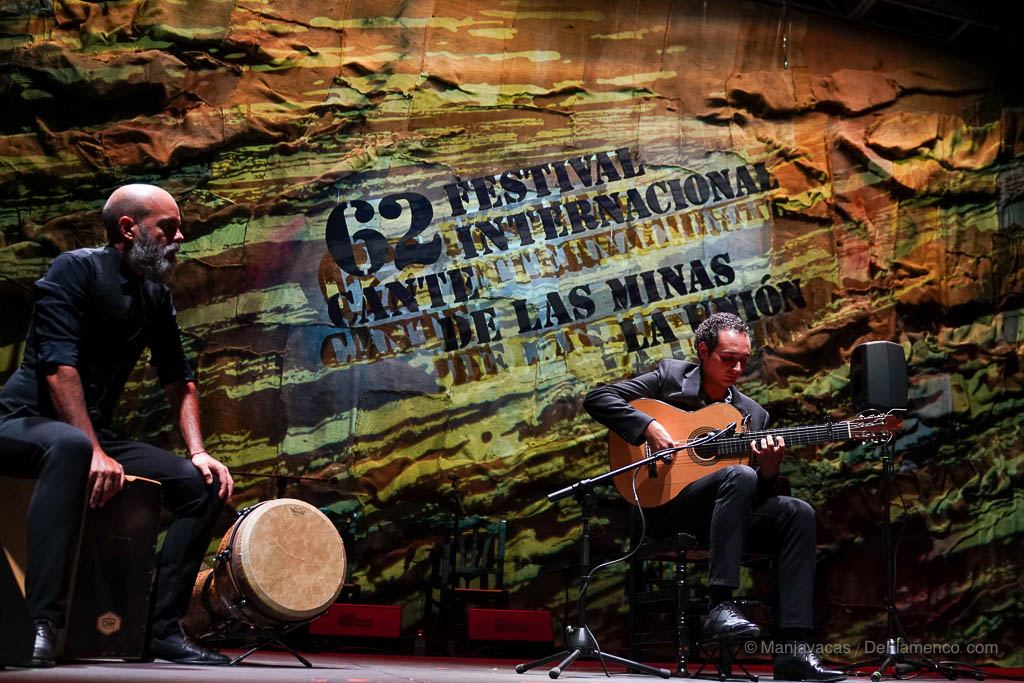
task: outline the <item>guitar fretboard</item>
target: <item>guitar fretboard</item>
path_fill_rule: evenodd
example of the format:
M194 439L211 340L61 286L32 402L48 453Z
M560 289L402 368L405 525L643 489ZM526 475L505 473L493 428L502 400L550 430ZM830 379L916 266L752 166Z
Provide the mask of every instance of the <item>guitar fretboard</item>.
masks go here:
M723 437L711 443L696 449L702 457L710 456L715 457L742 453L750 450L750 441L759 440L770 435L783 437L787 446L818 444L853 439L850 422L839 422L830 424L747 432L731 437Z

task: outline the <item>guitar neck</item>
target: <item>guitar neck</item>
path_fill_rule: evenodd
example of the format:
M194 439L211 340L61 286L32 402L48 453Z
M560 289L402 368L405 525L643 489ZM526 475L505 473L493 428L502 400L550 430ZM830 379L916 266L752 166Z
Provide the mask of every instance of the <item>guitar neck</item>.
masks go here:
M760 439L771 435L783 438L787 446L808 445L844 441L853 439L850 422L838 422L824 425L784 428L760 431L746 432L739 435L720 439L698 449L714 449L718 455L728 455L742 453L749 450L751 441Z

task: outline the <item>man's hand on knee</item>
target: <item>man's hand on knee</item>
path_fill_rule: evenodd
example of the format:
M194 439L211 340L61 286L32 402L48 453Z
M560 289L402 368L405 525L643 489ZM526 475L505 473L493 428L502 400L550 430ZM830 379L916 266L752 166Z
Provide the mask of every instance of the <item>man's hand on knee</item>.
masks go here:
M204 451L200 451L193 454L191 458L191 462L199 471L203 477L205 482L209 484L213 482L213 474L217 475L220 485L218 495L222 500L229 501L233 491L233 480L227 467Z
M124 471L121 464L108 456L98 447L94 447L90 469L88 494L90 508L96 508L101 507L107 502L123 487L124 479Z

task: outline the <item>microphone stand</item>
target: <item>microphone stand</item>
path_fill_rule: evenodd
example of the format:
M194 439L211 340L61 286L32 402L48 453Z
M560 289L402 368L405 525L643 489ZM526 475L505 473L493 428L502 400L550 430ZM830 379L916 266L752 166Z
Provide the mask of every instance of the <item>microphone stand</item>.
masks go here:
M581 505L582 531L579 547L580 551L581 583L578 604L578 625L566 627L566 640L565 649L532 662L516 665L515 672L521 674L532 668L558 660L562 660L558 665L549 670L549 677L555 679L576 660L581 657L617 663L629 669L667 679L671 673L666 669L653 667L632 660L602 652L599 648L596 639L586 624L586 593L589 577L586 573L590 560L590 521L595 501L591 489L595 486L617 476L647 465L654 466L659 459L669 465L674 453L708 444L717 439L735 432L737 424L733 422L725 428L705 435L680 446L654 452L650 456L593 478L585 479L547 495L549 501L554 502L570 495L575 496Z
M889 442L878 446L883 468L883 502L884 517L882 529L882 543L885 560L885 593L887 624L886 651L885 655L855 662L843 667L844 672L855 673L864 668L877 665L877 669L869 675L872 682L878 683L891 668L893 678L897 679L916 676L926 672L940 674L953 681L961 674L979 681L986 679L982 670L969 667L958 662L934 662L926 658L921 661L908 658L904 651L908 643L900 623L895 601L895 554L892 539L892 525L891 510L892 488L891 483L895 450L893 443Z

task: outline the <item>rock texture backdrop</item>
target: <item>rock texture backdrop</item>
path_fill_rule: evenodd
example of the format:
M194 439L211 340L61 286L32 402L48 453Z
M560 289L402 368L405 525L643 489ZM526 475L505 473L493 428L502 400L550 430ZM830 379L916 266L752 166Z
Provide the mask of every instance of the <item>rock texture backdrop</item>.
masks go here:
M574 560L580 510L571 500L549 505L545 493L607 469L606 432L580 409L587 388L648 370L664 357L693 357L692 327L711 310L736 311L754 327L756 350L743 385L783 426L850 418L849 357L855 345L877 339L899 342L908 358L911 410L897 442L898 608L917 641L961 644L957 659L1024 665L1022 609L1024 342L1023 111L1005 106L986 65L936 46L756 3L501 0L494 2L261 0L62 2L23 0L0 8L0 307L0 380L18 364L31 309L31 284L59 251L103 243L99 211L110 190L130 180L157 183L179 198L187 241L173 288L181 325L198 370L208 448L238 472L310 476L322 482L239 477L235 509L283 493L329 508L348 521L351 575L373 601L403 605L407 630L420 623L431 555L442 538L450 473L459 475L468 513L509 520L506 575L513 607L563 612L564 563ZM820 513L818 617L824 640L856 646L883 638L880 462L868 445L795 449L783 472ZM119 419L123 432L181 450L154 376L140 363ZM623 572L610 569L592 587L592 627L608 650L623 644ZM609 558L627 545L630 506L607 486L598 513L596 555ZM982 655L966 654L967 644L996 644Z

